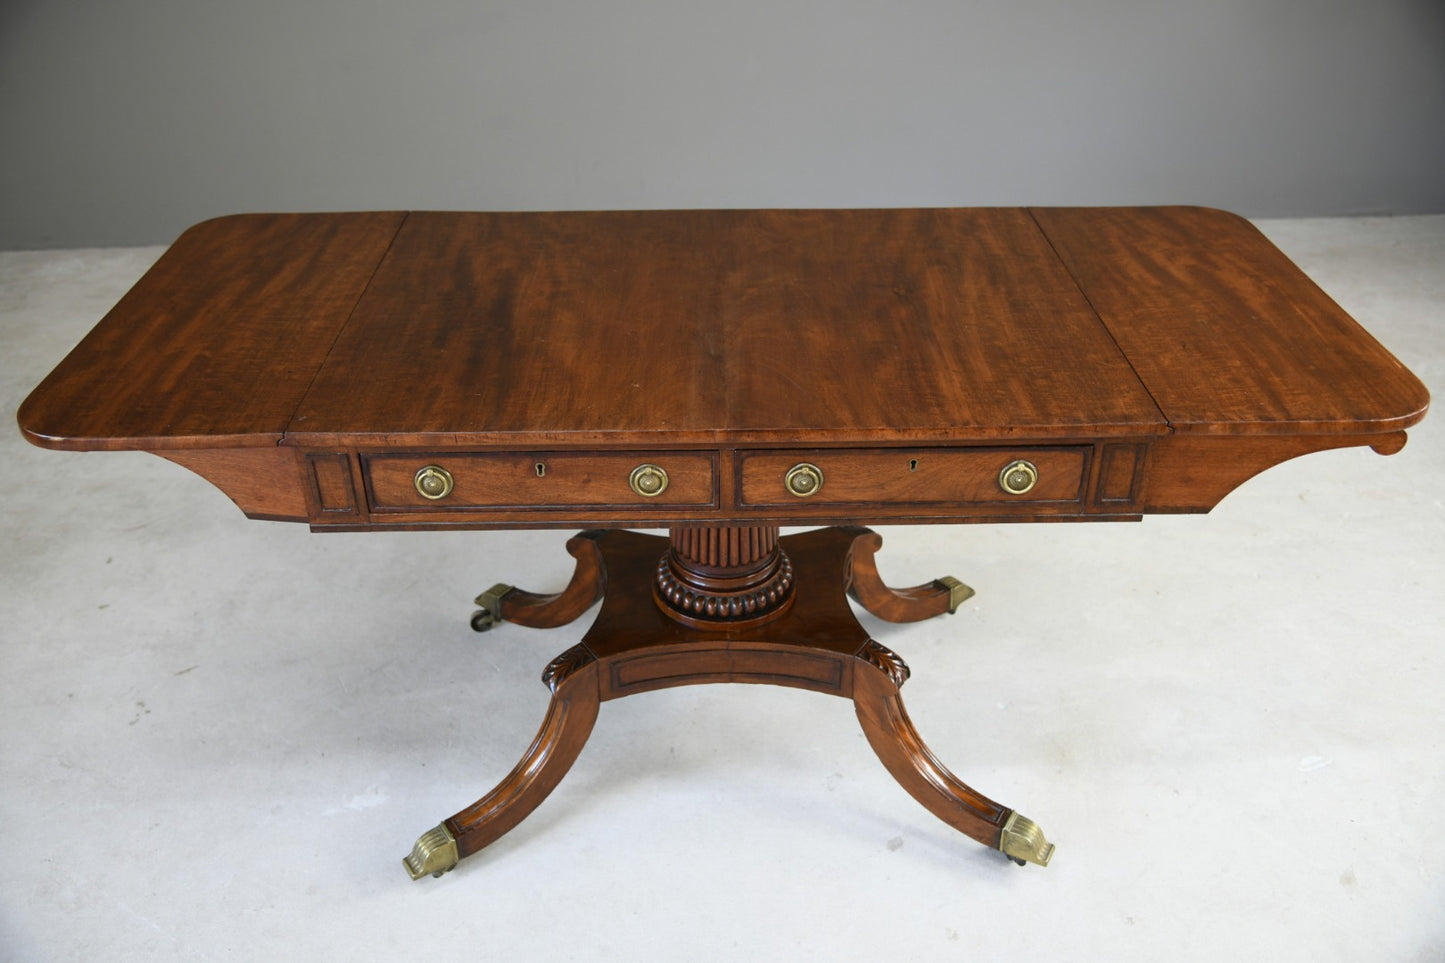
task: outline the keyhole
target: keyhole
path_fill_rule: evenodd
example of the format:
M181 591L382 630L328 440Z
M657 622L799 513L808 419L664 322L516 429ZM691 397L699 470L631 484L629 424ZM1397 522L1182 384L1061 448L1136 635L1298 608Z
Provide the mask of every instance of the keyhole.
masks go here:
M918 459L910 459L909 464L909 468L910 472L916 472L918 464Z
M540 478L545 476L546 470L545 463L539 462L534 465L536 476Z

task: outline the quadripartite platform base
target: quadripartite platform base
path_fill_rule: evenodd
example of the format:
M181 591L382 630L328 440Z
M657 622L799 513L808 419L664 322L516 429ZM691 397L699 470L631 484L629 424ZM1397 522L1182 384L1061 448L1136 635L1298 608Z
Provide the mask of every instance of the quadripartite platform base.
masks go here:
M966 786L936 759L915 731L898 693L910 672L899 656L870 638L850 609L848 595L885 621L915 621L955 610L973 591L952 578L898 591L882 584L873 561L882 538L865 527L833 527L780 538L775 527L673 529L671 539L619 530L582 532L567 543L578 567L567 589L544 597L499 584L481 595L473 626L481 630L503 620L534 627L555 627L581 616L601 595L602 609L582 640L552 661L541 676L553 694L541 730L516 768L492 791L423 835L403 863L413 878L443 874L520 823L559 783L586 743L602 702L637 693L688 684L742 682L790 686L852 698L864 733L883 764L912 796L948 825L1019 863L1047 864L1054 851L1036 824Z

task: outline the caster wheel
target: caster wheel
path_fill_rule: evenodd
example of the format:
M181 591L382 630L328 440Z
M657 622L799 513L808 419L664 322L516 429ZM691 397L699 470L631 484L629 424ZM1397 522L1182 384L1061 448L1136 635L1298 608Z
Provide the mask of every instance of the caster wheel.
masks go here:
M471 628L477 632L484 632L489 630L495 626L498 620L492 612L486 609L478 609L472 616L470 622Z

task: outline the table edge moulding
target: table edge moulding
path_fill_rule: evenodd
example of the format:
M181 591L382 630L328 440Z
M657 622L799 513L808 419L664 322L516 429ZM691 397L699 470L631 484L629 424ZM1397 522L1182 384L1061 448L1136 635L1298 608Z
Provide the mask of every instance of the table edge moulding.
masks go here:
M560 781L587 741L602 703L640 691L697 683L752 681L849 697L871 746L899 783L945 823L1018 862L1048 863L1054 850L1036 823L968 788L925 747L899 699L907 664L865 632L848 599L886 621L908 622L954 612L973 592L951 576L899 590L878 579L874 524L1140 520L1145 514L1205 512L1258 472L1306 453L1356 445L1393 455L1429 407L1425 386L1243 218L1201 207L560 212L253 214L219 217L189 228L25 401L17 416L23 436L42 448L151 451L206 477L252 518L304 522L317 531L543 528L583 529L566 543L577 569L563 591L541 595L499 583L478 596L472 628L565 626L602 602L592 626L543 671L552 702L532 748L499 786L420 837L404 864L413 878L444 872L517 825Z

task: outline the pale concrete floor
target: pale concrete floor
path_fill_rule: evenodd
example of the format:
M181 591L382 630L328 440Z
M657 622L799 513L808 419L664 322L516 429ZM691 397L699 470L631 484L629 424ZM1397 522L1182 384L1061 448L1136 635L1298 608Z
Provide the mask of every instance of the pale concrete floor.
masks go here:
M952 572L980 592L957 616L910 627L869 623L915 670L904 694L922 735L965 780L1037 820L1059 847L1051 867L1019 869L952 832L903 794L872 755L846 701L762 687L694 687L609 703L569 779L521 828L447 877L411 883L399 863L415 837L504 776L532 738L547 700L538 672L583 629L469 631L470 597L498 579L546 589L571 571L562 533L313 535L300 525L249 522L204 481L152 455L41 452L0 431L0 585L0 957L13 960L400 959L650 960L709 959L1419 960L1445 958L1445 657L1444 416L1435 413L1389 461L1360 448L1308 456L1257 477L1208 516L1150 518L1142 524L884 529L883 576L905 584ZM1445 218L1267 221L1267 232L1425 380L1445 385ZM159 249L0 254L0 400L8 412L159 253Z

